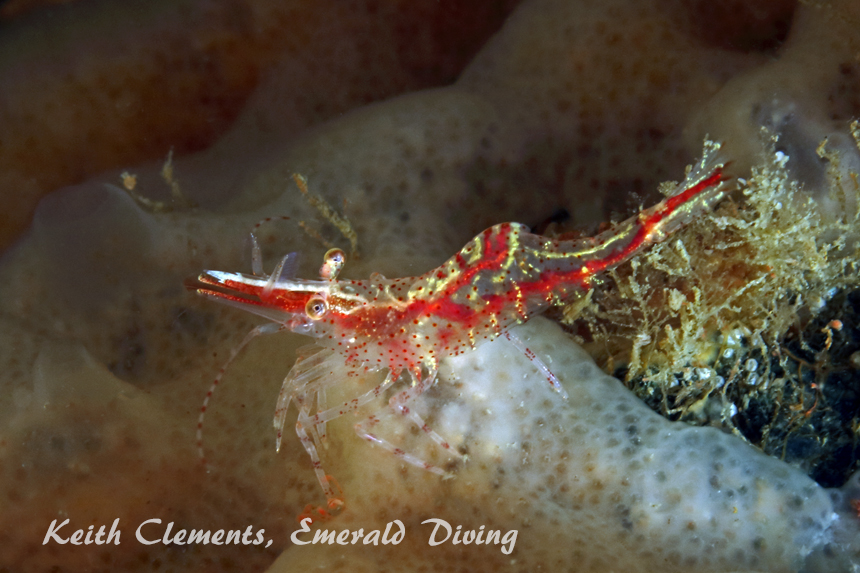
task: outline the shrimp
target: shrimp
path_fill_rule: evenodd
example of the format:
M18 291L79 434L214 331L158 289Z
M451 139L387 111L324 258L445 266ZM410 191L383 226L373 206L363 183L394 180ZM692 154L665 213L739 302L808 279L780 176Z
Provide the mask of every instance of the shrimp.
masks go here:
M187 286L199 294L255 313L273 322L252 330L231 358L256 335L287 330L316 338L316 344L303 348L281 387L275 414L276 444L279 449L288 408L293 403L298 411L296 432L310 458L317 478L327 498L328 510L316 510L319 515L334 514L344 506L342 496L324 471L317 450L325 436L326 423L360 408L381 395L401 378L409 384L389 399L390 410L410 420L445 451L452 447L411 409L410 403L435 383L441 361L472 350L482 343L504 336L535 363L562 398L567 397L557 378L508 329L568 299L571 295L588 291L596 275L627 260L655 242L659 242L719 202L726 192L724 165L717 160L719 144L706 142L704 157L664 200L606 231L587 239L559 240L533 234L520 223L501 223L481 232L443 265L420 276L389 279L375 272L366 280L336 280L346 258L340 249L329 250L317 280L296 279L284 270L291 265L289 254L270 275L263 274L257 242L252 238L255 275L208 270ZM385 371L384 381L363 394L331 407L326 402L326 392L352 376ZM446 472L380 438L371 431L378 418L372 416L354 425L357 435L386 449L404 461L445 477Z

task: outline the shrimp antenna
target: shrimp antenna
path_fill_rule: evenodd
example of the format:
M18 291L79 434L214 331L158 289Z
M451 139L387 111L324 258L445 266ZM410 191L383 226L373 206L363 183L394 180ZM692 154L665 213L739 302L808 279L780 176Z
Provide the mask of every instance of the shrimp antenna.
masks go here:
M251 254L252 274L259 276L263 276L264 274L262 263L262 256L259 242L255 234L251 231L250 235L251 247Z
M263 290L264 295L270 293L276 286L289 280L295 278L298 266L299 257L299 253L293 252L284 256L275 268L269 277L266 285Z

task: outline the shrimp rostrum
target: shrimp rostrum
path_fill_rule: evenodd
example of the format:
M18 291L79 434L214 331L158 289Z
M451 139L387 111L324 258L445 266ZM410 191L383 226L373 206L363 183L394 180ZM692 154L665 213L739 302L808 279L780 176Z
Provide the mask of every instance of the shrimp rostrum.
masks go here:
M273 322L253 330L239 348L258 334L286 330L316 338L316 345L304 348L283 383L274 418L278 448L290 403L298 409L296 432L309 455L317 477L327 497L329 510L338 511L344 502L321 466L317 445L325 438L325 424L372 401L400 380L405 384L387 402L393 412L411 420L442 448L449 451L449 443L426 424L409 404L434 384L441 361L471 350L483 342L504 336L527 355L531 353L507 330L578 293L587 291L596 275L629 259L648 246L662 240L710 208L724 196L727 178L717 157L720 145L708 142L703 159L690 170L685 180L659 203L591 238L562 241L533 234L521 223L501 223L481 232L444 264L420 276L390 279L374 273L368 280L337 280L346 257L338 248L328 251L318 280L293 279L285 269L291 265L288 255L269 276L263 273L257 244L254 239L254 274L206 270L188 287L203 295L261 315ZM385 371L383 382L348 401L331 406L326 403L326 392L353 375ZM355 425L358 435L387 449L406 462L443 476L447 472L373 434L374 416ZM545 367L541 370L561 397L567 397L557 379Z

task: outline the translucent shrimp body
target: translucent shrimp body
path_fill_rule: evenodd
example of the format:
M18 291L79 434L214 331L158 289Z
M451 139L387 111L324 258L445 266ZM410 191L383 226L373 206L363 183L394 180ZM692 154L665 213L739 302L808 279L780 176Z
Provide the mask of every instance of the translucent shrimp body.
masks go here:
M316 445L325 437L325 423L372 401L407 372L411 384L388 401L393 411L411 419L445 450L451 447L408 407L408 403L434 383L439 364L446 358L466 352L574 295L588 290L595 275L625 261L655 242L660 241L711 207L725 195L723 167L716 159L719 144L707 143L704 156L672 194L654 206L592 238L562 242L530 233L526 226L516 223L504 223L491 227L474 238L444 264L420 276L390 279L374 273L367 281L336 280L337 272L343 263L342 252L329 253L321 271L322 280L304 280L281 277L278 269L270 277L206 270L190 288L206 296L249 310L274 321L272 326L259 328L256 334L285 329L315 337L317 346L303 352L283 383L275 418L279 444L288 404L295 403L299 412L296 428L333 509L343 504L321 467ZM387 369L387 375L382 384L345 403L329 408L325 403L325 391L351 375ZM356 432L410 463L441 474L445 472L373 435L374 417L356 425ZM564 394L553 375L548 375L549 382Z

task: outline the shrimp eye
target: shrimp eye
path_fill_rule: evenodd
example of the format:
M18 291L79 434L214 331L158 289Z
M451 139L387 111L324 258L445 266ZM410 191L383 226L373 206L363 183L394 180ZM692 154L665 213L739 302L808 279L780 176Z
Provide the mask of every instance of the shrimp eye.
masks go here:
M329 264L336 265L343 265L346 259L345 254L341 249L337 248L333 248L328 250L324 256L324 261Z
M322 318L326 312L327 309L326 304L323 298L319 296L315 296L308 300L305 309L306 313L309 318L313 320L318 320Z
M320 271L321 278L326 279L335 279L337 275L346 262L346 257L344 252L338 248L331 248L324 256L324 261Z

